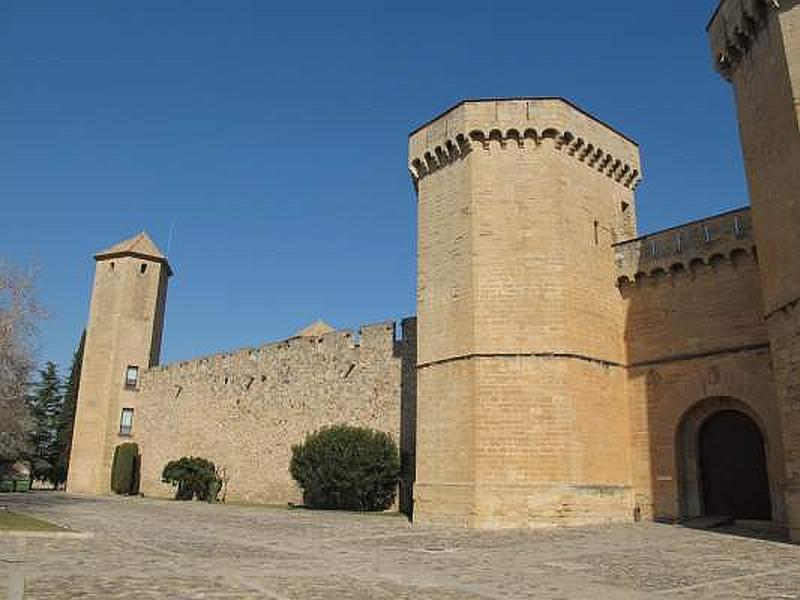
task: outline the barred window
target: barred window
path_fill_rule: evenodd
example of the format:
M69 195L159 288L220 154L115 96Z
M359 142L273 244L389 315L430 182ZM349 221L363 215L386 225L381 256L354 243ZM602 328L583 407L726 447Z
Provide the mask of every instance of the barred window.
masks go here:
M130 408L123 408L121 414L120 427L119 434L125 436L130 436L132 432L134 409Z
M126 368L125 386L129 388L134 388L138 387L139 374L139 370L138 366L130 365Z

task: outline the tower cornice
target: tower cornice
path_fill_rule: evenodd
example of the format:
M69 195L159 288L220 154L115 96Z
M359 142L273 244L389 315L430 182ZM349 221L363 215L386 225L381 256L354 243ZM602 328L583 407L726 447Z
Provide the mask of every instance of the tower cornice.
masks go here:
M715 69L721 76L730 81L733 73L736 69L754 41L766 27L770 12L783 10L789 5L795 5L797 0L722 0L714 14L707 28L711 44Z
M463 158L476 149L489 150L493 144L503 148L536 148L549 141L555 149L608 176L624 187L634 189L641 179L638 144L563 98L504 98L481 100L465 100L413 131L409 141L409 170L415 187L422 178Z

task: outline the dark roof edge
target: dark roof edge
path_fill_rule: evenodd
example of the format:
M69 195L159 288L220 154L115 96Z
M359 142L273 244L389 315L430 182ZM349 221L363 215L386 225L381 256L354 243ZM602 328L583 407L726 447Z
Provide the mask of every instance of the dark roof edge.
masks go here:
M725 211L720 213L705 217L696 219L680 224L645 234L638 237L618 242L612 244L612 247L620 246L642 240L671 231L680 229L707 221L744 211L749 211L751 206L747 205L741 207Z
M438 120L465 104L470 103L498 101L560 101L566 104L572 108L604 126L612 132L638 147L640 146L638 142L588 111L582 108L572 101L566 98L558 96L544 96L540 97L520 96L514 97L503 97L471 98L462 100L456 104L438 114L417 127L409 134L409 138L414 135L429 125Z
M708 31L719 13L722 7L726 0L720 0L717 5L717 6L712 15L706 26L706 31Z
M102 259L106 259L124 257L130 257L143 259L163 264L167 269L168 275L172 276L174 272L166 257L158 257L143 253L132 251L119 251L117 252L99 253L94 255L94 259L98 261Z

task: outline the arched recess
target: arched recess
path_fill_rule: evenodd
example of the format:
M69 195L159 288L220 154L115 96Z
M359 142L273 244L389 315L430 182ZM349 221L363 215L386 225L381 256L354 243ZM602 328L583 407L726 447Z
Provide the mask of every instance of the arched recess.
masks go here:
M679 494L681 517L688 518L710 515L746 519L773 520L780 512L778 504L779 492L776 488L777 473L771 472L770 443L763 420L748 404L734 398L719 397L706 399L694 405L682 418L676 436Z

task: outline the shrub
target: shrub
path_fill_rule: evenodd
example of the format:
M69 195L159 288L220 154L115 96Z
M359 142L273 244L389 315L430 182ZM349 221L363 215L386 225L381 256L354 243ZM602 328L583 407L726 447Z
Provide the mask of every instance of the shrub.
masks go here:
M394 501L400 468L399 453L396 444L387 433L364 428L345 425L336 425L321 429L307 436L304 443L293 446L290 472L303 491L304 503L311 508L377 511L388 509Z
M198 457L183 457L178 460L170 461L164 468L162 474L162 481L177 487L175 500L188 500L197 499L203 501L214 502L220 489L221 481L217 475L214 463L206 459Z
M138 445L135 443L125 443L116 447L114 453L111 477L111 488L114 493L128 495L138 493L138 488L137 463L139 459Z

